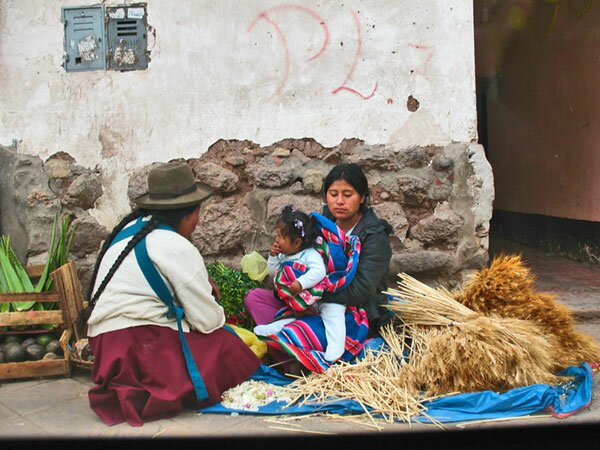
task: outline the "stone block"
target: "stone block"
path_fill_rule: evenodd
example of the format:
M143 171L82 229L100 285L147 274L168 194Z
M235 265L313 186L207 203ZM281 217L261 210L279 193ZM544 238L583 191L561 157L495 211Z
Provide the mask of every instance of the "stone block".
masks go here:
M239 179L236 174L212 162L206 162L202 163L192 163L190 164L195 174L197 180L206 184L214 189L216 193L229 193L234 192L239 189Z
M410 229L410 236L424 243L430 244L446 240L451 243L456 243L458 239L456 233L464 223L464 219L453 211L446 201L436 207L432 215L420 221L415 226Z
M447 265L451 258L450 254L444 252L431 250L424 250L412 253L404 253L393 255L390 265L390 271L397 274L398 273L405 272L411 274L420 273L437 269L439 269Z

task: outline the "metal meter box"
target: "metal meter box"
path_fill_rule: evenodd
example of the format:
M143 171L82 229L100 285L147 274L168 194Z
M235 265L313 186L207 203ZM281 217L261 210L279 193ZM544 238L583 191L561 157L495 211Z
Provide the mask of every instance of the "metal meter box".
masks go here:
M116 6L106 7L107 19L107 31L108 47L107 60L109 69L120 71L146 69L148 64L147 49L147 23L146 4L132 4L130 5Z
M97 6L66 8L62 8L62 21L64 25L65 32L64 49L64 60L63 65L67 71L79 71L100 70L106 68L106 50L104 30L104 7L101 5Z

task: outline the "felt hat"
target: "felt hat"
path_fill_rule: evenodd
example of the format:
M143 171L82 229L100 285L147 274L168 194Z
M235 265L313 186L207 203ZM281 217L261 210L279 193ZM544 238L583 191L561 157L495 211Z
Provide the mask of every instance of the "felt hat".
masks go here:
M207 185L197 182L189 165L183 162L170 162L151 169L148 175L148 192L138 197L134 200L138 207L153 210L170 210L183 208L197 204L209 197L212 193L212 189Z

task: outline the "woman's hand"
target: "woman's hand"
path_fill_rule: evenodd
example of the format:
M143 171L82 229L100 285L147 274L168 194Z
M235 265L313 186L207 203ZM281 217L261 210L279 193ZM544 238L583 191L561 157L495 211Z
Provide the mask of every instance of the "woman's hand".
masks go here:
M212 287L212 294L218 302L220 299L220 292L218 286L210 276L209 275L208 280Z
M302 290L302 286L301 285L298 281L293 281L288 287L288 289L292 295L296 295Z
M270 249L270 256L276 256L281 252L279 244L276 241L272 243Z

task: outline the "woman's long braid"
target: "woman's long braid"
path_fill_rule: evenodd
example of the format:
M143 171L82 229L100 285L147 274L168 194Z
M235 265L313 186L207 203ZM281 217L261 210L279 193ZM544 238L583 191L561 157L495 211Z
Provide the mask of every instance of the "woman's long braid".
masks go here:
M92 298L91 298L90 303L92 310L95 303L118 268L127 255L133 250L133 248L153 230L158 226L159 222L153 215L152 217L131 239L123 250L119 255L113 264Z
M86 297L88 300L92 297L94 286L96 281L97 275L101 261L104 255L110 246L113 240L116 236L128 223L142 215L142 211L138 210L135 210L123 218L113 229L111 233L105 240L102 246L96 259L95 265L92 274Z
M107 285L125 258L138 243L160 224L164 224L177 229L182 218L193 212L198 206L198 204L172 210L158 211L154 211L143 209L136 210L124 217L113 230L110 235L105 241L98 255L89 286L87 296L89 300L88 307L80 311L76 320L79 328L83 330L87 328L87 322L89 318L97 300L105 289ZM151 215L151 219L134 235L117 258L94 294L94 289L100 264L105 254L113 240L122 229L135 218ZM83 333L87 334L87 330Z

